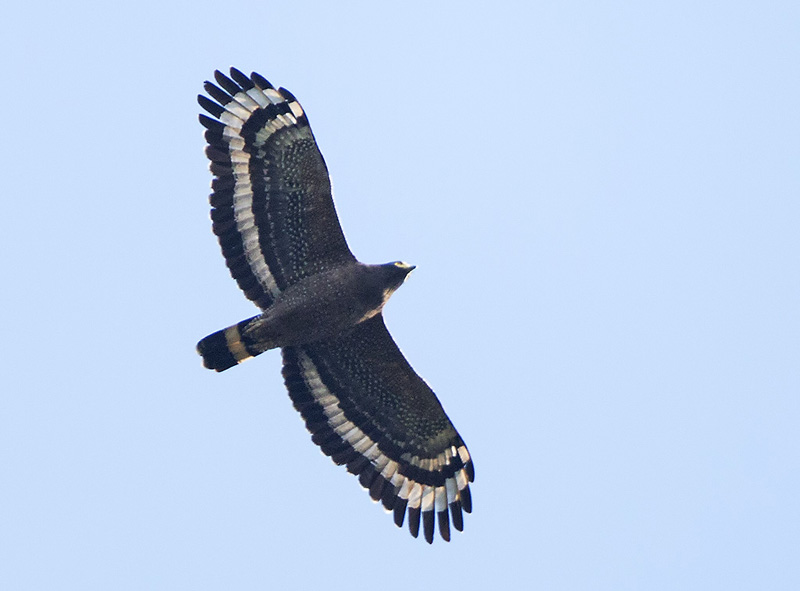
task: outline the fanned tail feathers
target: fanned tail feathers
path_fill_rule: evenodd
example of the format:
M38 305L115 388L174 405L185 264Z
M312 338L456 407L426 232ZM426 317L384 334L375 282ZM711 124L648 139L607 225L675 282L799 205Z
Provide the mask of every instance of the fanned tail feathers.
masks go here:
M197 343L197 352L202 356L204 367L220 372L230 368L267 350L267 348L247 338L244 334L245 327L260 316L255 316L209 335Z

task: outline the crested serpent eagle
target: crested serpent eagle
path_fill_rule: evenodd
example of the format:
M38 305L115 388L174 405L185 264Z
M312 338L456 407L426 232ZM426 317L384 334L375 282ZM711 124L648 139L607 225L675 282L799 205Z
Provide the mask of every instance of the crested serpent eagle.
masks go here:
M213 178L210 198L213 227L232 277L262 313L203 338L196 346L205 366L220 372L272 348L282 348L283 377L294 407L300 412L315 444L336 463L356 475L373 500L380 501L400 528L407 517L411 534L417 538L421 523L425 539L432 543L436 521L442 539L450 539L450 526L463 530L463 512L472 512L469 484L475 476L469 452L432 390L412 369L386 329L381 310L414 267L400 261L373 266L359 262L350 251L336 216L327 168L313 136L306 114L293 95L283 88L276 89L257 72L247 76L233 67L229 77L216 70L215 83L206 82L198 103L212 116L201 114Z

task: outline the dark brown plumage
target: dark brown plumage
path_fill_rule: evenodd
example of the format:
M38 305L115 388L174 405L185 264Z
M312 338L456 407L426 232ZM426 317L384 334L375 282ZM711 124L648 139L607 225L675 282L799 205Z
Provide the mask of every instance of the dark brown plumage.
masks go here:
M270 349L280 347L283 355L283 376L293 402L322 451L354 474L373 499L392 512L399 527L408 513L410 531L416 538L421 524L426 541L432 542L437 520L441 537L449 541L451 523L456 530L463 529L463 512L472 512L469 484L475 477L469 452L431 389L412 369L386 329L380 310L414 267L400 262L369 266L358 262L349 250L335 212L328 173L302 108L289 91L272 87L262 76L231 69L230 78L216 71L217 86L207 81L204 88L213 100L199 95L199 104L214 117L200 116L206 135L213 176L211 201L213 228L233 278L263 313L205 337L197 346L206 366L219 372Z

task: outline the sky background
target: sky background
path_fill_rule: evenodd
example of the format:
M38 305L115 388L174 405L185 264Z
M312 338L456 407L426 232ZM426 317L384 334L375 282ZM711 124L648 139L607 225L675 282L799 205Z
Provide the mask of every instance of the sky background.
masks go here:
M259 2L15 3L4 9L0 45L2 128L3 288L0 396L0 588L9 590L292 589L525 588L555 590L797 590L800 586L800 10L798 2L669 2ZM283 387L277 351L219 375L203 369L193 347L202 336L256 313L229 276L208 221L209 174L195 96L216 69L233 65L290 89L304 106L331 172L339 215L352 250L366 263L404 259L419 267L386 308L387 325L415 368L433 386L475 459L474 512L450 544L427 544L398 529L353 478L314 447Z

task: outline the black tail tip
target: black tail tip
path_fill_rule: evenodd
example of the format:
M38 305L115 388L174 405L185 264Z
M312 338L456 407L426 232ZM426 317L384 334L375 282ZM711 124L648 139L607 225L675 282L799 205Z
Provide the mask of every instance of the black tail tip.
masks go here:
M198 342L196 349L198 353L202 358L204 367L220 372L237 365L237 361L231 352L223 331L218 331L206 337Z

